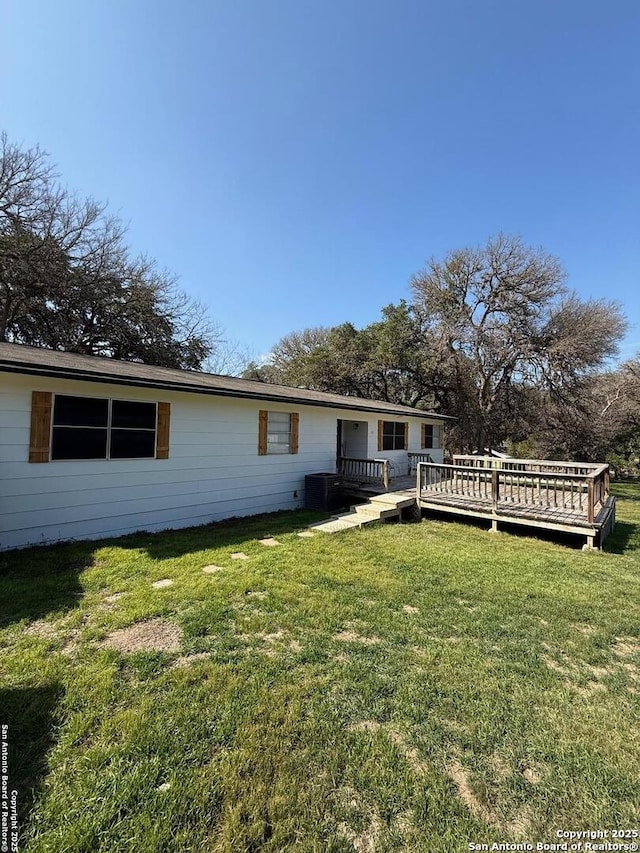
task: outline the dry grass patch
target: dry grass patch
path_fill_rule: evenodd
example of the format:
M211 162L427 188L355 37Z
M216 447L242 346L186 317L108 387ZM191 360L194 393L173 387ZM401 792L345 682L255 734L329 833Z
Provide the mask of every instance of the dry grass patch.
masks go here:
M538 771L533 768L529 767L524 767L521 771L523 778L529 783L533 785L539 784L542 778L542 776Z
M455 785L459 797L473 816L491 826L497 826L499 822L495 813L482 803L478 798L471 787L467 773L457 758L453 758L446 766L447 773Z
M131 653L141 651L157 651L174 652L180 649L182 634L182 630L179 626L161 619L153 619L111 632L101 644L105 647L114 649L123 653Z
M381 642L380 638L374 636L372 637L368 637L362 636L350 630L344 630L333 635L332 639L339 642L353 642L365 645L375 645Z
M616 643L612 646L612 651L617 657L624 658L640 655L640 641L634 637L621 637L616 639Z
M53 640L58 639L61 635L59 631L49 622L45 620L37 620L28 625L24 630L24 635L46 640Z
M273 657L277 656L278 652L286 649L296 653L301 651L302 647L299 641L290 638L289 633L281 628L269 633L265 632L257 632L253 634L242 634L238 637L243 641L248 643L259 642L258 647L252 647L256 651L269 657Z
M379 841L383 831L384 825L377 810L372 813L369 825L364 831L358 833L345 822L339 823L337 827L338 833L344 838L351 843L356 853L376 853L379 847Z
M369 824L363 829L357 832L349 823L343 821L339 822L336 827L338 835L350 843L356 853L375 853L379 848L380 842L385 828L377 806L369 807L360 792L350 786L344 786L336 790L334 796L336 803L340 808L359 815L366 815Z

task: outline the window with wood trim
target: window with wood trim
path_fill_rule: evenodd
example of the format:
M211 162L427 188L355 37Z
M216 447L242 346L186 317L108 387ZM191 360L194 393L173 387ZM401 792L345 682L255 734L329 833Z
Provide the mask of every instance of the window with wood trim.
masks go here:
M422 449L440 449L442 444L441 425L422 424L422 440L421 445Z
M397 450L403 450L408 448L408 423L391 421L379 421L378 451Z
M33 462L72 460L168 459L170 404L150 402L51 394L47 392L33 392L31 435L29 460Z
M298 454L299 424L299 417L298 413L279 412L262 410L259 414L259 455Z

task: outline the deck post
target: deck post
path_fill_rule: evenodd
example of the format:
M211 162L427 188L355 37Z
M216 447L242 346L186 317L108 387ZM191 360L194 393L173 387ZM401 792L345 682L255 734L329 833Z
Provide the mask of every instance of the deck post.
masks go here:
M491 481L492 497L493 509L495 513L498 507L499 493L499 481L498 470L494 467L491 472Z
M589 476L587 481L588 487L587 514L587 522L591 524L594 522L594 481L593 477Z
M389 460L384 460L383 467L383 483L385 490L389 490Z

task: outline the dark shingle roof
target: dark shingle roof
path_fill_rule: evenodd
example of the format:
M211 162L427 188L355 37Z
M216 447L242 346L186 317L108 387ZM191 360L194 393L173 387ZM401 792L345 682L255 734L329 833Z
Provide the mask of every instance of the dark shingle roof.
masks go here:
M395 415L449 419L445 416L401 405L293 387L270 384L226 376L160 367L111 359L43 349L14 344L0 343L0 371L79 380L105 382L116 384L278 402L288 402L313 406L347 409Z

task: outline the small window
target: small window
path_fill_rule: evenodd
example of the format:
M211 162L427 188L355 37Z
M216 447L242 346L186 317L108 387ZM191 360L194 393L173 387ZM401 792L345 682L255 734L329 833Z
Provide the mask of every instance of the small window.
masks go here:
M89 398L56 395L54 404L51 449L51 460L61 460L155 458L157 413L155 403Z
M259 455L298 454L299 417L299 413L278 412L262 410L259 413L259 430L258 451Z
M423 443L422 445L423 449L440 449L441 445L441 427L437 425L423 424Z
M382 450L401 450L405 449L406 443L406 432L407 424L403 422L383 422L382 435Z

